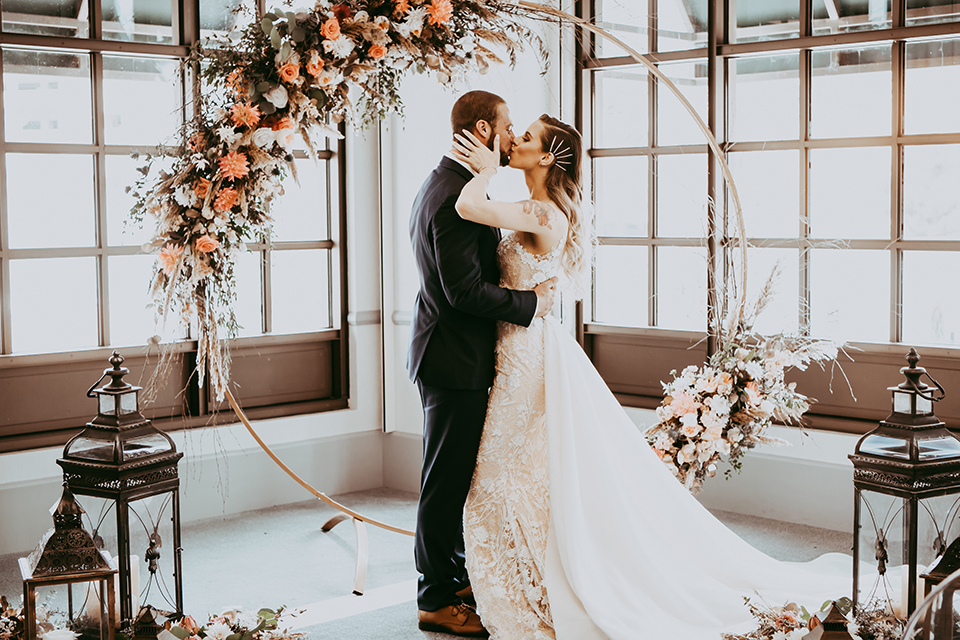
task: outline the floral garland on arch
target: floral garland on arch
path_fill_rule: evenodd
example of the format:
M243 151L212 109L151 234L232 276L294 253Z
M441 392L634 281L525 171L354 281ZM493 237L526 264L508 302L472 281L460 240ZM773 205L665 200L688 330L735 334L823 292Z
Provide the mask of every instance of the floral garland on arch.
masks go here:
M298 136L313 159L323 138L341 138L338 123L365 126L393 111L403 113L397 85L408 71L430 72L443 84L460 80L471 68L485 74L491 64L504 62L498 52L504 52L512 65L521 46L534 42L545 65L546 55L542 42L520 19L536 13L499 0L345 0L338 4L319 0L312 10L271 10L241 31L196 45L184 65L198 71L205 85L194 106L195 114L179 133L180 144L171 170L151 170L157 160L169 161L163 150L147 156L138 181L128 189L136 199L130 215L136 224L153 223L157 233L142 249L157 256L150 291L158 321L164 323L171 317L193 328L198 344L196 369L201 387L206 373L218 401L224 398L231 363L226 338L236 336L234 263L248 241L271 237L270 202L283 192L281 181L288 173L297 178L292 152ZM161 372L172 352L161 348Z
M779 268L775 268L753 306L740 315L731 315L723 332L721 345L705 364L688 366L679 373L672 371L673 380L663 384L665 396L657 411L658 422L646 432L646 437L657 455L688 490L698 494L705 479L715 475L723 457L731 466L726 475L740 471L744 453L760 444L786 444L781 440L766 436L765 431L774 423L798 425L813 400L797 391L795 382L787 382L785 376L792 369L805 370L811 362L824 366L835 361L843 345L834 341L813 338L796 333L789 334L761 335L753 330L756 319L772 298L774 285L779 275Z

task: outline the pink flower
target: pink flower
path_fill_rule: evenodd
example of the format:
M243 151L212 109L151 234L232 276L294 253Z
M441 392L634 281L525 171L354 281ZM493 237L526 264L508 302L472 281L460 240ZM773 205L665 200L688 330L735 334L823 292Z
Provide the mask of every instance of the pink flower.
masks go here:
M673 410L674 415L680 416L697 411L698 405L694 396L686 392L679 392L672 397L671 405Z
M158 259L165 274L169 276L173 274L178 264L180 258L183 252L183 247L167 243L158 255Z

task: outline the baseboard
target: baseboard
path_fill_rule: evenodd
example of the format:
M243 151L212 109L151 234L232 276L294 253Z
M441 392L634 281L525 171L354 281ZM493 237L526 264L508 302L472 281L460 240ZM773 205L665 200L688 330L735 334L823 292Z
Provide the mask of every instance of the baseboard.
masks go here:
M384 486L395 489L418 493L420 489L420 482L423 448L423 440L422 435L399 432L384 434L383 451L383 474Z

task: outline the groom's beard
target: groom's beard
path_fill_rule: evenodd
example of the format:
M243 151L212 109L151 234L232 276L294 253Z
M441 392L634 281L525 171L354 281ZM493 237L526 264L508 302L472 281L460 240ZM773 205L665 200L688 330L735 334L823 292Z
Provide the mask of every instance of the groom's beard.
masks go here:
M494 142L492 139L487 142L487 148L493 151L499 151L499 156L500 166L505 167L509 165L510 157L511 154L508 152L504 152L502 149L496 150L493 147Z

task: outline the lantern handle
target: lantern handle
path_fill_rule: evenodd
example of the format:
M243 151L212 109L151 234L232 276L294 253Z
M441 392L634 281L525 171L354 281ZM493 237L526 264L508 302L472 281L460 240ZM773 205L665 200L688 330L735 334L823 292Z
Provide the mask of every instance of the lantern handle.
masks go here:
M111 370L106 370L101 376L88 390L86 395L91 398L95 398L96 394L92 391L106 378Z
M934 384L939 393L939 397L934 392L925 393L926 389L917 389L917 394L924 398L936 403L945 398L945 390L928 372L924 371L924 375Z

